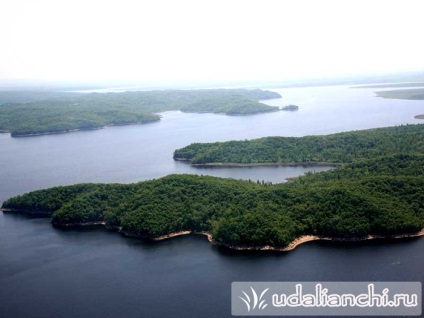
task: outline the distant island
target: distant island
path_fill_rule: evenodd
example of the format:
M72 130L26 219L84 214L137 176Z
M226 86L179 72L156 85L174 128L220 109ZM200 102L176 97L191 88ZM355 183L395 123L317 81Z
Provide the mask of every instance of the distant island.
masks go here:
M258 101L281 97L278 93L256 89L252 90L242 89L203 89L201 90L178 90L144 91L117 93L93 93L85 94L81 93L27 92L0 92L0 132L9 132L15 137L69 132L79 130L97 129L107 126L151 123L160 120L160 115L155 113L166 111L179 110L184 112L211 113L221 113L229 115L250 115L260 113L278 111L278 107L268 106Z
M283 154L287 151L287 161L297 159L304 161L316 160L339 164L334 170L318 173L309 173L284 184L272 184L264 182L246 181L194 175L172 175L155 180L141 182L134 184L80 184L36 191L11 198L3 203L2 209L9 212L43 214L51 216L54 226L79 226L100 224L126 235L151 240L158 240L191 233L205 234L212 243L236 249L277 250L289 251L299 244L313 239L358 240L383 237L388 238L424 235L424 161L423 149L424 125L403 126L323 136L294 138L272 137L258 141L234 142L235 158L239 158L239 153L249 153L255 149L280 149ZM259 152L253 152L252 157L258 162L267 159ZM258 147L250 148L250 144L258 143ZM323 157L316 157L321 152Z
M285 106L281 108L281 110L286 111L296 111L300 108L296 105L294 105L290 104L290 105Z

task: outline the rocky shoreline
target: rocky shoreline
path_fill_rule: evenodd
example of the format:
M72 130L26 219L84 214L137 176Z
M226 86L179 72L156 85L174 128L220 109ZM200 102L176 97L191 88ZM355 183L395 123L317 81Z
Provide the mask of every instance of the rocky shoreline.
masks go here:
M378 239L395 239L410 238L424 236L424 228L422 230L416 233L412 234L408 234L388 236L370 235L365 237L353 238L336 238L317 236L309 235L305 235L297 238L293 241L286 247L282 248L270 246L263 246L245 247L231 246L225 245L226 247L237 250L244 251L275 251L286 252L294 250L297 247L305 243L313 241L317 241L322 240L322 241L345 242L357 242Z
M368 235L367 237L353 238L348 239L344 238L336 238L317 236L309 235L305 235L297 238L286 247L283 248L266 245L267 246L236 246L228 244L216 242L213 238L212 234L208 232L202 232L184 231L176 232L153 238L149 238L133 234L129 232L122 231L122 228L113 228L109 227L103 222L93 222L89 223L79 224L83 226L92 225L104 225L106 228L116 230L125 236L142 239L146 239L157 242L180 236L191 235L201 235L206 237L209 243L238 251L269 251L286 252L294 250L297 247L308 242L321 240L325 241L342 242L357 242L378 239L395 239L410 238L424 236L424 229L417 233L413 234L407 234L392 236L386 236Z
M376 239L395 239L410 238L424 236L424 228L420 232L413 234L407 234L392 236L386 236L368 235L367 237L346 239L342 238L334 238L318 236L309 235L305 235L297 238L293 241L286 247L282 248L270 246L235 246L223 243L217 243L213 238L212 234L208 232L200 232L184 231L172 233L152 239L154 241L160 241L168 239L179 236L188 235L201 235L206 236L209 243L219 246L222 246L231 249L241 251L271 251L286 252L294 250L297 247L308 242L322 240L326 241L343 242L355 242L371 240Z
M52 223L53 226L67 228L72 227L99 226L104 226L106 229L116 231L121 234L128 237L132 237L140 239L145 239L156 242L165 240L180 236L191 235L202 235L206 237L209 243L235 250L242 251L269 251L288 252L305 243L318 240L340 242L355 242L379 239L395 239L410 238L424 236L424 228L420 231L416 233L410 234L394 235L390 236L370 235L365 237L351 238L337 238L309 235L304 235L299 237L294 240L287 246L283 248L266 245L262 246L236 246L229 244L216 242L213 238L212 234L208 232L195 232L187 230L185 231L175 232L156 237L151 237L143 236L123 230L122 227L108 225L105 221L95 221L93 222L71 223L62 223L58 224ZM0 211L7 212L46 216L51 216L50 212L34 211L18 210L1 208Z

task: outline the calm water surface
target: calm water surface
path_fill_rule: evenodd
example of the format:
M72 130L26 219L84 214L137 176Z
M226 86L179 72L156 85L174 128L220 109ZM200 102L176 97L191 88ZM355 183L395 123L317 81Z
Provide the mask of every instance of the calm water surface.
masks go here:
M347 244L315 242L304 245L289 253L235 253L212 246L202 237L186 237L153 244L125 238L102 229L60 230L51 227L48 219L0 214L0 317L230 317L230 286L232 281L308 281L327 280L424 281L424 242L422 238L404 240ZM117 182L128 183L160 177L172 173L189 173L278 182L311 170L320 170L325 168L279 167L199 169L171 159L173 150L194 142L209 142L236 139L248 139L274 135L295 136L321 134L421 122L412 117L424 112L424 101L388 100L374 97L373 89L351 89L341 86L331 87L297 88L277 90L284 98L267 101L271 105L283 106L294 103L300 107L299 112L283 112L241 117L207 114L186 114L179 112L165 112L161 122L139 126L115 127L94 131L27 138L14 138L0 133L0 202L11 196L37 189L80 182Z

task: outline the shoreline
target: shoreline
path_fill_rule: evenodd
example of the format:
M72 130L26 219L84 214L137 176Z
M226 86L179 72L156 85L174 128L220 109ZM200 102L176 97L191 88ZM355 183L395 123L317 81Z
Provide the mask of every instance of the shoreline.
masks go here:
M12 132L4 131L0 131L0 133L9 133L12 137L16 138L23 137L32 137L36 136L53 135L63 134L81 131L86 131L99 130L104 129L109 127L122 126L142 125L145 124L154 123L160 121L160 118L159 119L143 122L138 122L123 124L113 124L102 126L90 128L79 128L60 131L52 132L44 132L28 134L13 134Z
M200 114L214 114L218 115L235 116L248 116L264 114L280 111L281 109L273 108L268 110L263 110L255 112L243 113L233 113L223 112L203 111L193 111L179 110L183 113L186 113L191 114L189 113ZM265 105L270 107L274 107L274 106L271 106L264 104ZM279 106L275 106L276 107L278 107Z
M246 164L242 163L222 163L218 162L201 164L194 164L190 162L190 159L182 158L174 158L175 161L189 162L191 166L196 167L247 167L270 166L292 166L290 167L299 166L324 166L335 167L341 165L340 163L322 162L290 162L286 163L282 162L256 163L250 163Z
M179 231L181 232L176 232L165 235L159 236L152 239L154 241L160 241L172 238L174 237L187 235L191 234L191 231Z
M52 212L39 211L21 210L12 209L4 208L0 208L0 211L6 213L12 213L28 215L32 215L47 216L51 217Z
M357 238L335 238L310 235L304 235L299 237L294 240L287 246L283 248L266 245L264 246L236 246L224 243L219 243L214 240L212 234L208 232L195 232L187 230L185 231L175 232L153 238L149 238L122 231L122 228L112 228L125 236L148 240L156 242L162 241L180 236L193 235L198 235L205 236L210 244L217 246L220 246L239 251L267 251L288 252L293 250L297 247L308 242L315 241L351 242L359 242L377 239L398 239L419 237L424 236L424 228L420 231L416 233L386 236L376 235L369 235L365 237ZM105 226L106 228L111 229L105 222L93 222L93 224L86 224L89 225L95 225L100 224Z
M286 252L294 250L297 247L308 242L315 241L351 242L358 242L379 239L398 239L419 237L424 236L424 228L416 233L384 236L380 235L369 235L364 237L352 238L343 238L308 235L304 235L296 238L285 247L284 248L267 245L261 246L236 246L224 243L215 242L211 233L207 232L196 232L188 230L170 233L168 234L152 238L138 235L130 232L123 231L122 227L110 226L104 221L92 221L94 222L72 223L68 223L58 224L52 223L53 226L66 228L73 227L104 226L106 229L115 231L125 236L157 242L180 236L191 235L201 235L206 237L209 243L213 245L220 246L239 251L269 251ZM35 215L50 216L50 213L37 212L0 208L0 211L6 212L30 214Z
M103 127L97 127L99 128L81 129L73 129L55 132L44 132L29 134L16 134L10 133L12 138L13 137L15 138L24 137L42 136L44 135L53 135L64 134L74 132L82 131L97 130L105 128Z
M243 247L231 246L227 246L230 248L241 251L245 250L254 251L277 251L286 252L294 250L297 247L308 242L315 241L319 241L346 242L360 242L377 239L398 239L419 237L424 236L424 227L422 230L416 233L412 234L406 234L386 236L376 235L369 235L365 237L359 238L335 238L318 236L308 235L300 236L290 243L287 247L281 248L270 246Z

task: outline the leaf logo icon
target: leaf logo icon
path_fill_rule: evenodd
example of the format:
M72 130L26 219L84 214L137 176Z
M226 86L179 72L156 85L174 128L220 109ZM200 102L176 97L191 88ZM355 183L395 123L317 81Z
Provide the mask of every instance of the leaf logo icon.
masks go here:
M242 291L245 297L245 298L239 296L240 299L246 304L248 311L253 310L257 307L258 307L258 309L262 310L267 307L268 304L265 304L265 300L262 300L262 298L269 288L263 290L258 299L258 296L255 290L250 286L252 293L252 300L246 292ZM252 303L253 300L253 305Z

